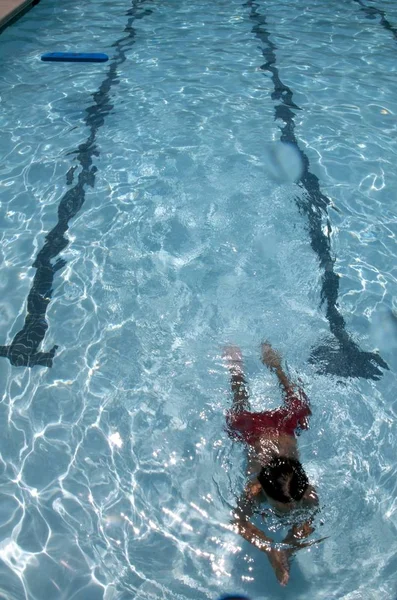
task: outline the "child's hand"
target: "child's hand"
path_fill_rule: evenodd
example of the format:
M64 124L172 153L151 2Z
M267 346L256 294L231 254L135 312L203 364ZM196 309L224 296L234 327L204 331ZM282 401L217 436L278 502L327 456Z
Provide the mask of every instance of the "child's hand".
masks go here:
M281 586L286 586L289 580L290 574L289 557L287 552L283 550L278 550L273 548L265 551L271 564L275 574Z

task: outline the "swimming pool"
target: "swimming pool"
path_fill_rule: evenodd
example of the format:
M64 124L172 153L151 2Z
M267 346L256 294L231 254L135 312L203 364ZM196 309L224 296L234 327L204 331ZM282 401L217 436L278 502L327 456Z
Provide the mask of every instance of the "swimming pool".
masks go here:
M0 596L9 599L205 599L230 590L243 591L253 598L395 598L396 558L395 454L396 326L390 312L395 302L396 173L395 40L396 7L390 2L367 2L313 1L308 8L294 2L196 1L190 4L128 1L59 4L45 0L0 36L1 262L0 344L4 355L1 359L1 463ZM319 491L322 510L316 521L318 537L329 536L325 543L300 552L293 563L289 587L280 589L265 558L228 529L230 513L244 484L244 451L224 433L224 412L230 402L228 377L221 356L223 344L236 342L244 350L254 407L276 406L279 396L275 382L259 363L259 345L265 337L282 351L293 373L300 375L313 403L311 429L300 437L303 461ZM42 51L106 51L112 59L105 65L46 64L39 61ZM286 152L276 144L282 139L300 148ZM270 517L269 527L277 537L281 525ZM300 186L291 179L303 165ZM368 355L378 349L383 364ZM324 358L323 346L334 350Z

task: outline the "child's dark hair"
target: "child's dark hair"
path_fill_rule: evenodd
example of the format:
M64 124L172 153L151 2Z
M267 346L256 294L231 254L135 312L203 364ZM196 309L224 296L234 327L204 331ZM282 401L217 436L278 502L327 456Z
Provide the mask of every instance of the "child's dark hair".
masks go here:
M287 503L293 500L297 501L301 500L309 484L306 474L300 462L293 458L275 457L266 466L262 468L258 476L258 480L267 496L275 500L283 503Z

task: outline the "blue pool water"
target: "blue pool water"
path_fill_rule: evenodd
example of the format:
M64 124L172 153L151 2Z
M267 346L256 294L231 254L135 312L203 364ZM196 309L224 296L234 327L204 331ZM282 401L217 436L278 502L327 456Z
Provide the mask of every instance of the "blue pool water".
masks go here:
M44 0L0 36L0 209L1 228L0 369L0 598L49 600L206 599L234 589L256 598L379 600L396 598L396 357L397 339L396 236L397 232L396 5L392 2L314 0L309 4L276 1L196 0L191 3L125 0L58 3ZM312 427L299 438L303 461L321 496L314 537L328 537L323 543L301 551L293 561L289 587L279 587L265 556L229 531L230 514L244 485L244 449L226 437L223 415L230 401L228 377L221 357L223 344L236 343L243 349L254 408L275 407L281 398L275 382L259 361L260 342L267 337L284 354L292 374L300 376L313 403ZM107 65L44 64L39 55L52 51L99 51L111 56ZM279 540L282 524L268 516L268 529Z

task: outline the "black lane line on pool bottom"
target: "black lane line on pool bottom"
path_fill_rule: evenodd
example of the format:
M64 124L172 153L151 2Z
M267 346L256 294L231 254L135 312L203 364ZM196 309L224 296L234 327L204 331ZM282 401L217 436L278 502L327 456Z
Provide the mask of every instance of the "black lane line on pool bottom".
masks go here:
M380 19L380 24L383 28L392 33L393 37L397 42L397 28L392 25L385 16L385 12L377 7L370 7L366 5L360 0L352 0L360 5L361 9L365 14L367 19L375 20L379 15Z
M259 5L252 0L242 5L251 8L250 17L255 23L252 31L263 44L261 49L266 62L261 67L262 71L270 73L274 88L270 98L278 102L275 107L275 119L283 122L280 141L292 144L301 157L304 172L297 184L306 191L303 198L296 199L300 211L307 216L311 247L318 257L320 265L323 270L321 293L321 303L326 305L326 316L334 338L328 339L312 351L309 361L316 364L320 372L346 377L359 377L378 380L383 374L379 367L388 369L387 365L377 353L364 352L352 339L346 330L346 323L338 308L339 276L334 269L334 259L331 252L331 225L327 210L331 203L330 199L321 192L318 178L310 172L310 165L308 157L300 147L295 134L294 110L301 110L293 101L293 91L281 81L276 62L276 45L271 41L267 26L266 18L257 11ZM326 219L326 234L324 230L324 219Z
M132 26L134 21L152 13L150 9L139 11L140 7L145 1L138 2L134 0L132 7L126 14L129 18L123 32L127 34L112 45L116 50L106 76L99 88L92 96L94 101L92 105L86 109L85 123L89 129L89 135L86 141L70 154L75 155L82 168L77 178L77 183L63 195L58 208L58 221L54 228L47 234L44 245L38 253L33 264L36 271L27 301L27 313L23 327L15 336L10 345L0 347L0 356L7 357L14 366L32 367L37 365L51 367L57 348L56 344L49 352L41 352L39 348L44 339L48 326L46 319L46 312L52 296L54 276L67 263L62 259L58 259L53 265L52 261L67 247L69 242L65 235L69 227L69 222L81 209L85 201L86 186L94 187L97 169L93 164L93 158L100 155L96 140L98 131L113 108L110 94L112 87L119 82L117 68L127 60L127 54L135 42L135 31ZM72 185L77 165L68 170L66 178L67 185Z

